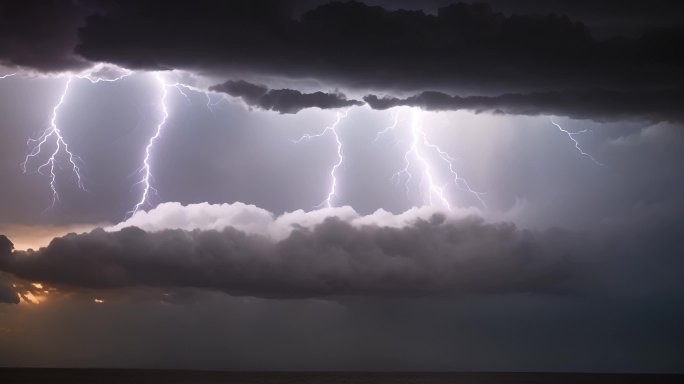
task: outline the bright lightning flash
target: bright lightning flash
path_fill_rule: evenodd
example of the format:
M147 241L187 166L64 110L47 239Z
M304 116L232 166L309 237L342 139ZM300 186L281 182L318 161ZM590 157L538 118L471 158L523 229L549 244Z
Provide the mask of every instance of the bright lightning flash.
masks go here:
M378 132L375 137L372 143L376 143L382 135L395 130L399 122L399 115L400 114L396 113L393 118L393 124L389 126Z
M569 137L573 142L578 152L583 156L587 157L597 165L601 166L605 165L596 160L594 157L587 153L582 150L575 136L588 132L590 130L586 129L576 132L570 132L563 128L552 119L550 119L551 123L559 129L563 133Z
M178 82L172 83L168 83L164 82L167 87L172 87L178 90L179 93L189 101L190 101L188 94L184 91L191 91L204 94L206 99L206 106L209 111L213 112L212 107L219 105L222 101L227 101L226 95L213 91L205 89L200 88L186 84ZM218 101L212 100L212 95L218 96Z
M321 137L330 132L335 140L336 144L337 161L333 166L330 172L331 182L330 188L325 200L324 200L314 208L322 207L324 206L328 208L333 207L333 202L337 188L337 180L336 173L338 168L343 164L342 143L338 134L337 127L342 120L348 115L348 110L336 113L336 119L334 123L316 134L306 134L293 142L296 144L304 140L308 140Z
M59 196L56 185L57 177L55 170L57 156L63 151L67 155L72 171L76 177L79 189L85 190L81 177L80 169L77 163L82 161L79 157L69 150L68 146L57 123L59 109L63 105L73 77L69 76L64 89L57 104L53 108L49 127L44 130L38 139L29 139L27 144L33 143L37 143L26 157L22 165L23 172L27 174L27 163L33 158L40 154L44 145L50 140L54 139L55 148L46 162L40 165L36 170L38 173L43 174L43 169L48 167L50 176L50 185L53 199L50 208L54 207L55 203L59 200Z
M160 136L169 116L168 108L166 103L168 94L168 85L160 74L155 74L156 78L160 85L162 92L161 100L160 103L162 112L162 116L161 120L157 126L154 135L150 138L145 150L145 155L143 161L143 165L138 172L143 174L142 179L137 183L143 185L143 192L140 199L131 212L129 212L130 215L134 214L145 205L150 205L150 193L152 192L156 193L156 189L151 184L152 175L150 162L151 152L155 142Z
M431 142L422 127L421 117L422 113L420 109L414 107L412 111L411 134L411 145L404 155L405 164L404 168L395 173L392 178L397 180L398 184L404 176L406 179L404 185L408 196L409 192L409 183L413 176L410 170L412 163L412 159L418 163L422 171L422 177L419 185L423 185L427 181L427 203L432 206L438 204L451 210L451 205L446 195L446 186L450 183L452 183L459 188L470 193L477 198L480 203L485 207L487 206L482 198L483 193L473 190L467 181L458 175L454 167L455 159L437 145ZM437 178L424 152L426 150L431 151L447 164L452 177L452 181L439 185L436 180ZM397 127L395 123L392 127ZM387 128L382 132L387 132Z
M68 74L64 89L57 103L53 108L50 120L50 124L41 134L36 140L31 138L27 141L27 145L35 144L21 164L24 173L28 172L27 163L41 154L45 145L49 142L53 144L55 148L48 158L47 161L38 166L36 170L39 174L44 175L43 170L48 168L50 177L50 186L52 193L52 203L49 208L53 208L56 202L60 200L59 194L57 190L57 175L55 172L55 167L60 165L56 162L62 152L68 159L72 173L76 176L77 184L81 190L86 190L82 180L80 166L77 164L82 163L82 159L71 151L66 141L58 124L58 114L60 109L63 105L70 89L70 86L74 78L87 80L94 84L101 82L112 82L117 81L132 74L132 71L116 67L107 66L103 64L99 64L79 74ZM112 75L105 72L118 72L118 75L113 77L104 77L104 75ZM10 76L11 75L7 75L2 78Z
M158 193L152 184L154 178L152 174L151 162L151 158L154 145L161 135L170 114L169 110L168 99L168 88L175 88L186 100L191 101L185 90L204 94L207 100L206 105L209 110L213 112L212 107L217 105L226 100L226 98L223 94L178 82L169 82L163 77L161 73L156 73L155 77L161 89L161 97L160 101L161 111L161 118L154 132L153 136L151 136L145 149L145 155L143 160L143 164L136 172L143 175L137 183L143 186L143 191L139 201L135 205L133 209L127 213L128 218L146 206L153 206L150 200L151 195ZM219 101L213 101L211 95L218 95Z

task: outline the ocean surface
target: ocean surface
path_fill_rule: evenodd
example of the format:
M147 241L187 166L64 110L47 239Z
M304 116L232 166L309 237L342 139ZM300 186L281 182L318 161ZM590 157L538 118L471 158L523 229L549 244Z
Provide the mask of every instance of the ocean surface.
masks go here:
M380 373L284 372L262 373L165 370L90 369L45 369L23 368L0 368L0 384L29 383L82 384L148 384L205 384L213 383L250 384L436 384L577 384L581 383L614 384L637 384L684 383L684 375L597 374L555 373Z

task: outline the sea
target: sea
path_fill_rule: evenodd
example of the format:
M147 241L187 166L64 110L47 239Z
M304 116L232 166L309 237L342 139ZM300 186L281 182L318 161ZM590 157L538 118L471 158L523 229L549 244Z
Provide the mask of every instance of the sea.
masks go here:
M237 384L578 384L582 383L597 384L637 384L684 383L684 375L654 374L606 374L584 373L444 373L395 372L389 373L373 372L240 372L124 369L59 369L25 368L0 368L0 384L9 384L47 383L56 384L220 384L224 383Z

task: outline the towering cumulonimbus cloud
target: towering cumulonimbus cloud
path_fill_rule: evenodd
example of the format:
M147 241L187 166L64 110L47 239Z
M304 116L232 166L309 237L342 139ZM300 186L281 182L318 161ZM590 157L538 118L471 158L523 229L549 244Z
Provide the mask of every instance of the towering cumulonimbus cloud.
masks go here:
M221 84L210 87L210 91L223 92L234 97L240 97L247 104L262 109L276 111L282 114L292 113L296 113L303 109L309 108L332 109L363 105L362 101L347 99L345 95L339 92L333 93L316 92L312 93L303 93L297 90L289 89L269 89L266 86L254 84L242 80L236 81L230 80Z
M523 292L550 294L575 292L574 282L582 272L584 256L575 247L574 235L519 230L512 224L488 224L474 216L453 216L427 207L396 215L381 211L362 217L348 207L308 212L298 211L277 217L257 207L238 204L182 206L176 203L165 203L147 213L139 212L128 221L108 230L97 229L89 233L55 238L48 246L37 251L5 252L0 259L0 269L28 281L39 281L66 289L101 289L143 286L174 288L189 287L222 291L235 295L288 298L361 295L402 296L425 295L501 294Z

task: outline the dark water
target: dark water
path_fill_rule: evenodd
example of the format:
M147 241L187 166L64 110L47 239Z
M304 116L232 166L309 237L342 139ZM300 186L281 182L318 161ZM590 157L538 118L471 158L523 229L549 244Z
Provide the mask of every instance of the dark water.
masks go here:
M132 384L136 383L183 384L227 383L238 384L421 384L576 384L580 383L615 384L637 384L684 383L684 375L593 374L539 373L312 373L257 373L157 370L66 369L8 369L0 368L0 384L29 383L81 384Z

